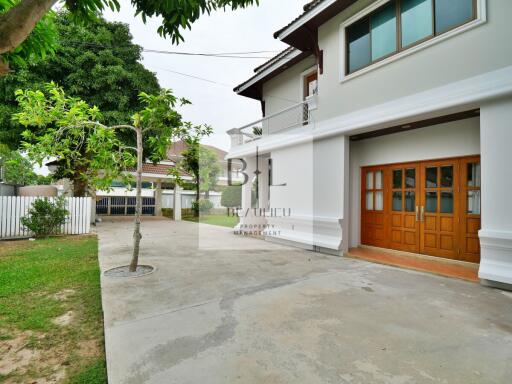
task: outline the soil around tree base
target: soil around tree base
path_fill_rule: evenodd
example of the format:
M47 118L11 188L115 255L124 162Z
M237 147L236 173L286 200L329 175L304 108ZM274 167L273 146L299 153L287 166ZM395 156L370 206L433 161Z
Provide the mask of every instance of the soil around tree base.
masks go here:
M145 276L150 274L154 272L155 268L149 265L138 265L136 272L130 272L128 265L124 266L116 267L103 272L106 277L119 278L133 278Z

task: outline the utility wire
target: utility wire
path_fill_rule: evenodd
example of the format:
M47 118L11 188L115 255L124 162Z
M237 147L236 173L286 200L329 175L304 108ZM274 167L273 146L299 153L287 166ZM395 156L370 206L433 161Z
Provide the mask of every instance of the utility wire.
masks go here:
M271 53L275 53L278 51L257 51L235 52L204 53L202 52L184 52L176 51L158 50L141 47L143 52L165 54L172 55L195 56L226 58L249 59L271 59L267 56L251 56L255 54ZM95 43L75 41L69 41L68 43L72 45L81 45L93 48L113 49L120 48L124 48L121 46L114 47L110 46L107 46Z
M234 85L223 83L208 79L193 75L168 69L156 67L153 67L159 70L160 70L183 76L210 83L222 86L232 88L230 89L234 88Z

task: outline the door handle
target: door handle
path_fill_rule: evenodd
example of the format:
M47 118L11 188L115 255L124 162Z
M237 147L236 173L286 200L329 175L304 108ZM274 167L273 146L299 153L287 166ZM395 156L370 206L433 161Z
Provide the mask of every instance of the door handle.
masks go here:
M420 221L423 222L424 222L424 206L421 206L420 213Z
M416 218L416 222L420 221L420 215L419 206L416 206L415 208Z

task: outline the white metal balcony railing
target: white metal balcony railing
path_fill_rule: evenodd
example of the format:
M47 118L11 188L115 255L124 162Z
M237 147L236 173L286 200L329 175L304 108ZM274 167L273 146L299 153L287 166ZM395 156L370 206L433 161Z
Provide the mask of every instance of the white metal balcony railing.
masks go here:
M317 100L316 95L308 97L304 102L293 105L281 111L263 118L239 128L232 129L226 133L230 134L232 146L237 146L260 139L266 136L279 133L311 123L312 116L311 112L317 108Z

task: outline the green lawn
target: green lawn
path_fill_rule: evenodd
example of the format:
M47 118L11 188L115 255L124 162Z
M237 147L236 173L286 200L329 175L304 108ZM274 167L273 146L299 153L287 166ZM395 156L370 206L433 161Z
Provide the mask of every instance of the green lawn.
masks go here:
M104 350L103 322L100 289L100 274L97 255L97 237L87 237L65 237L34 241L0 242L0 340L4 343L0 348L0 361L16 361L22 356L33 356L22 364L16 363L16 369L8 373L0 374L0 382L25 383L39 382L45 379L52 382L75 384L92 384L107 383ZM68 323L65 317L60 317L69 314ZM58 317L63 323L55 322Z
M188 221L199 222L206 224L214 225L232 228L236 226L239 221L239 217L229 216L225 215L200 215L200 218L194 217L184 217L183 219Z

